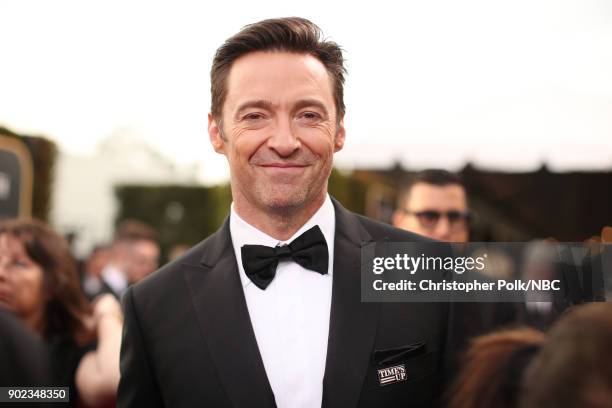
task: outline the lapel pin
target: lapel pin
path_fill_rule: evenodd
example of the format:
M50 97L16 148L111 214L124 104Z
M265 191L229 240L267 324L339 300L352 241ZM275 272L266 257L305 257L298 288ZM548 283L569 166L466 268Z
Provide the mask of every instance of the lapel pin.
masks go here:
M384 386L392 384L403 381L407 380L405 365L403 364L390 367L381 369L378 370L378 377L380 386Z

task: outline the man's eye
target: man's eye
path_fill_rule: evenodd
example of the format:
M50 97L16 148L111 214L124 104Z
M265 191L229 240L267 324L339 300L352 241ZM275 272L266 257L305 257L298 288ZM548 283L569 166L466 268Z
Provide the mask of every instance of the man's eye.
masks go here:
M306 119L311 120L320 118L320 115L315 112L303 112L301 116Z
M259 113L248 113L250 114L246 114L243 118L245 120L251 121L263 119L264 118L263 114Z

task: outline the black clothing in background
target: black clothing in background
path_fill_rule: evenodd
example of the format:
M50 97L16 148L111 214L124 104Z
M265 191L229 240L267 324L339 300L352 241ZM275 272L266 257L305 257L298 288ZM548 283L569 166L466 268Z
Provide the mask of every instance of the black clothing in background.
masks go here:
M0 307L0 386L41 386L51 384L51 373L46 346L42 339L28 327L10 311Z

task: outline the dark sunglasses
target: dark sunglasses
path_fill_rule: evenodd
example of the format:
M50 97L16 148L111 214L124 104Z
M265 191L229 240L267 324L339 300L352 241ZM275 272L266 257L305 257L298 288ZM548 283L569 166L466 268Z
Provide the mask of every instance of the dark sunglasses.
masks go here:
M442 212L434 210L412 211L405 209L402 210L407 214L414 215L424 227L434 227L439 222L442 217L446 217L451 225L466 225L471 221L472 217L471 213L468 211L459 211L453 210L445 212Z

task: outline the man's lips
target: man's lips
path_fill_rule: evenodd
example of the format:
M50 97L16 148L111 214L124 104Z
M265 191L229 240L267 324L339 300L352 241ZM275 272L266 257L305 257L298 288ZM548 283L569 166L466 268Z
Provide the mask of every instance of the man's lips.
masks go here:
M257 165L262 168L266 172L282 174L286 173L291 174L296 173L300 173L308 166L303 164L289 163L266 163Z
M308 166L304 164L290 163L265 163L263 164L259 164L259 166L269 168L302 168Z

